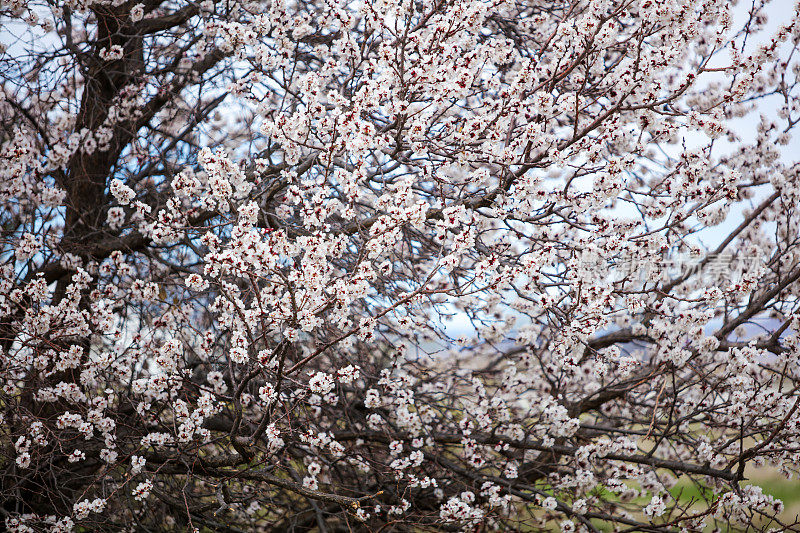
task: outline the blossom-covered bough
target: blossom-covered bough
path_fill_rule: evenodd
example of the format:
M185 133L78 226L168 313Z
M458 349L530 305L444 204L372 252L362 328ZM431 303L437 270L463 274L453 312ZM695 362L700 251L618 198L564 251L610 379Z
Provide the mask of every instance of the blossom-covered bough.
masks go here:
M789 149L800 114L800 16L795 5L771 10L761 0L742 7L726 0L273 0L267 1L3 0L0 117L0 514L11 531L425 531L547 530L600 531L800 530L790 512L749 478L762 467L792 478L800 462L800 410L800 167Z

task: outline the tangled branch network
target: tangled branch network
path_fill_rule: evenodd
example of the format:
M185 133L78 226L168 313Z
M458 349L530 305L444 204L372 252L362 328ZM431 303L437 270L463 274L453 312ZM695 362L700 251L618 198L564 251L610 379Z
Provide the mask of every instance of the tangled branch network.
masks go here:
M800 7L786 2L705 0L1 0L0 16L0 518L9 532L226 531L300 532L545 531L585 532L800 531L795 508L770 488L798 474L800 462L800 147L795 135L800 116Z

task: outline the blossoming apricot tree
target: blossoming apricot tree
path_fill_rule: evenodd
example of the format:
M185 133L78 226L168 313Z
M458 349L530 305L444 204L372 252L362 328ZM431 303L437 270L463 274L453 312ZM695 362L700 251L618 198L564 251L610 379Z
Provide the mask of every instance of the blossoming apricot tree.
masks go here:
M269 531L430 530L697 531L707 528L798 530L780 502L746 479L767 463L790 478L800 465L800 214L800 167L787 150L800 117L798 8L779 10L783 20L767 21L765 1L739 8L727 0L203 0L2 0L0 74L0 513L10 531ZM662 269L675 256L695 258L693 268ZM724 254L748 268L715 265Z

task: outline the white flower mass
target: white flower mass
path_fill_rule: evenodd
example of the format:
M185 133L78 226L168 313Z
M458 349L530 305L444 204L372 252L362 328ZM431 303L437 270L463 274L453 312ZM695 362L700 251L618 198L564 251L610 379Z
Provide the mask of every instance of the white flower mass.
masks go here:
M800 473L800 144L800 5L786 0L743 2L720 0L149 0L6 0L0 6L0 518L11 532L123 531L534 531L597 532L799 531L794 480Z

